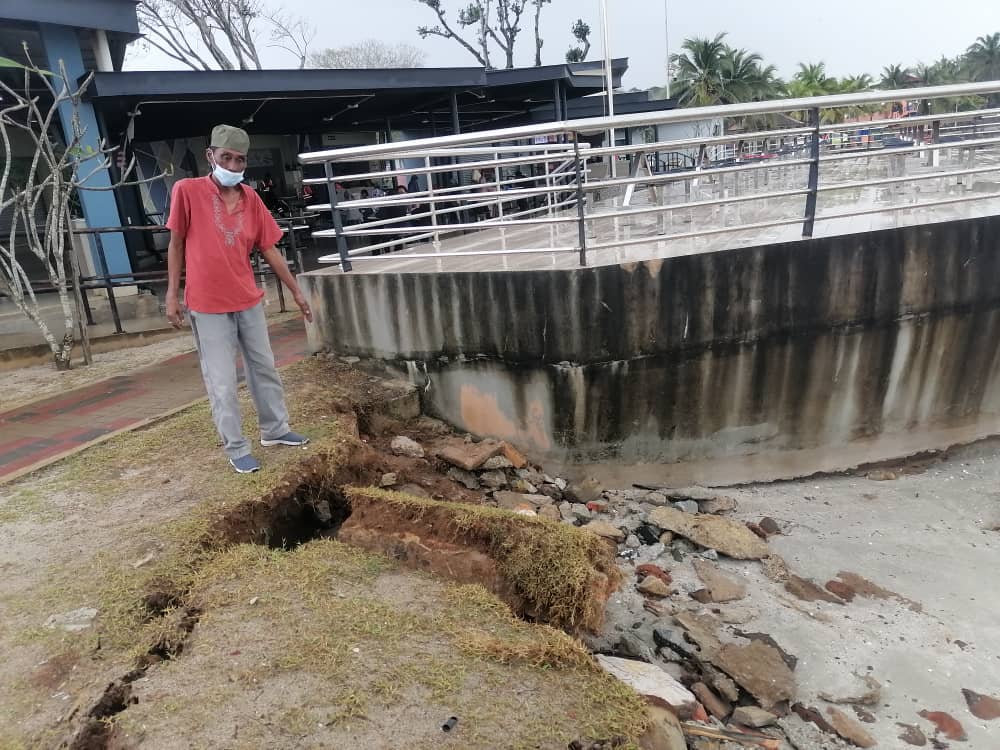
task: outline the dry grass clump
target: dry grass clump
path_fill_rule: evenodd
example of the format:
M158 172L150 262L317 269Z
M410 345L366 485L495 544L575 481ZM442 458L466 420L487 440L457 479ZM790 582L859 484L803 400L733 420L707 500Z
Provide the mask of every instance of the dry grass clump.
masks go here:
M505 583L536 617L557 627L569 629L582 628L594 630L600 627L607 598L620 582L620 573L609 548L598 536L577 528L539 518L530 518L493 508L422 499L373 488L348 488L346 493L354 512L391 513L395 519L427 528L439 538L481 550L493 559Z

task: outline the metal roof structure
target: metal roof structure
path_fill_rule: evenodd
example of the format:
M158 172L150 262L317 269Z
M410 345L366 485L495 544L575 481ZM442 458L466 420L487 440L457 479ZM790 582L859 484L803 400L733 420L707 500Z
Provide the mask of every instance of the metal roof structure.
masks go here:
M550 120L555 118L557 93L564 99L557 108L562 113L566 102L604 90L603 63L575 63L508 70L487 70L480 68L359 69L355 70L320 69L244 71L196 71L96 73L88 95L105 120L109 133L122 132L131 125L133 139L144 141L202 135L221 120L244 126L251 133L307 133L329 131L365 131L404 130L432 134L453 132L456 112L461 132L519 124L530 119L532 110L548 108ZM616 86L629 66L626 58L612 62Z

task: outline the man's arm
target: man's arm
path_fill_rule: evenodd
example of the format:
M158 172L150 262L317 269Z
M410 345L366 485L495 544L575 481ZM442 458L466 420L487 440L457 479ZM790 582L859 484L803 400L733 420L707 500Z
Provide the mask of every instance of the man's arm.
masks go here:
M291 273L284 258L281 253L275 246L260 250L262 255L282 283L290 290L296 303L307 321L312 322L313 318L310 307L295 278Z
M167 317L172 326L179 329L184 325L184 315L178 300L181 276L184 267L185 253L185 236L178 231L171 232L167 255L168 267L168 284L166 298L166 307Z

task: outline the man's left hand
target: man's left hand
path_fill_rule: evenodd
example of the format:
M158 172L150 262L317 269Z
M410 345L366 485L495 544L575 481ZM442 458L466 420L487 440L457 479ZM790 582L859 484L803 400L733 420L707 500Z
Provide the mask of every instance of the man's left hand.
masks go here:
M295 301L306 320L311 323L313 321L313 317L311 309L304 295L299 294L295 296Z

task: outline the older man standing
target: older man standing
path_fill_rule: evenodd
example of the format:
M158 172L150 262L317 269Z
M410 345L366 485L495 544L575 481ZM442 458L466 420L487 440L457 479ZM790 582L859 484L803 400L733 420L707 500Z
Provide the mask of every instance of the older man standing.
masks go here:
M214 127L206 156L212 171L209 176L178 181L173 188L169 219L167 318L176 329L182 327L185 317L178 300L182 268L185 273L185 299L215 424L233 468L239 473L254 473L261 468L242 432L242 420L237 395L237 351L243 354L246 379L258 413L262 446L302 446L309 439L290 430L282 383L274 363L262 302L265 293L256 286L249 254L257 247L281 281L290 291L306 319L312 321L311 309L275 245L283 234L255 191L242 184L250 143L246 131L227 125Z

